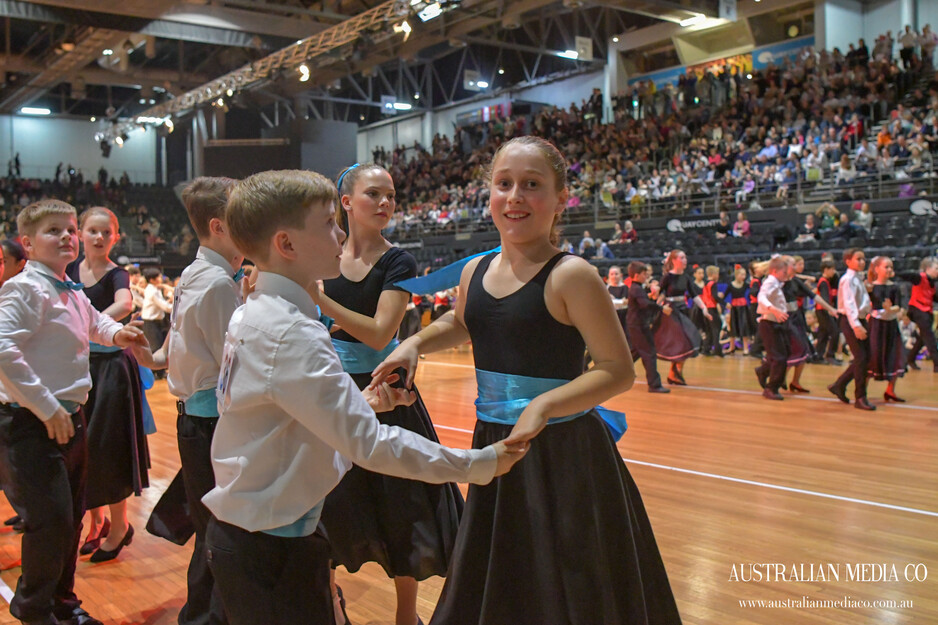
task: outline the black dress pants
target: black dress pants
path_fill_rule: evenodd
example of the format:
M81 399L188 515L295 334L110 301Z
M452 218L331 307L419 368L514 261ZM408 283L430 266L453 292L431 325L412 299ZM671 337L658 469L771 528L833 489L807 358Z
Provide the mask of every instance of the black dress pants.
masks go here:
M195 529L195 539L194 548L187 572L187 600L179 615L179 625L214 625L228 623L221 597L215 586L215 581L207 562L207 553L205 541L206 533L211 514L201 501L202 497L216 486L211 460L211 444L218 418L191 416L180 410L177 420L177 439L181 462L181 469L192 522Z
M655 347L653 330L649 327L630 325L628 329L628 334L633 360L641 359L646 373L647 384L651 388L663 386L657 367L657 353Z
M844 391L851 380L855 381L855 399L863 399L867 397L867 388L869 356L869 339L858 339L846 315L840 315L840 328L850 349L853 359L848 367L835 382L833 386ZM860 322L868 332L867 324L865 320Z
M25 531L22 538L22 570L10 608L10 614L23 621L40 621L53 615L66 620L81 603L74 594L74 578L83 518L87 455L85 422L82 409L72 416L75 434L67 444L60 445L48 437L47 429L40 419L27 409L0 403L0 455L10 501L15 511L25 521Z
M837 356L837 350L839 342L840 331L838 322L836 317L832 317L828 312L822 309L817 309L816 313L818 321L818 330L816 348L816 352L819 357L834 358Z
M224 602L231 625L334 625L334 612L329 581L329 562L331 550L328 542L318 531L310 536L287 538L247 530L212 518L209 524L207 539L209 564Z
M915 323L919 331L918 337L909 353L909 362L914 362L916 357L924 344L927 348L928 353L933 365L938 366L938 346L936 346L936 338L933 329L933 317L932 313L923 311L917 307L909 305L908 310L908 315L911 321Z
M760 320L758 326L758 334L764 345L764 358L762 364L758 369L760 376L767 378L766 388L777 393L784 380L787 367L787 361L790 354L790 331L786 322L778 323L765 320Z

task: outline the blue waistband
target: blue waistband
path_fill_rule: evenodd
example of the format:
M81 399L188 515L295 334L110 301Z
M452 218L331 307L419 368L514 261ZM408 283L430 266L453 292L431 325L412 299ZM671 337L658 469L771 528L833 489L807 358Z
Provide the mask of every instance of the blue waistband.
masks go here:
M482 421L506 425L514 425L531 400L540 395L568 383L571 380L532 377L477 370L478 397L475 402L477 418ZM625 433L627 426L625 414L600 407L595 407L617 441ZM572 415L550 419L547 424L563 423L587 414L591 409Z
M267 530L262 530L262 533L275 536L287 538L297 538L311 535L317 528L321 515L322 510L325 502L321 501L312 508L312 509L295 521L287 525Z
M371 373L400 343L395 337L383 350L377 351L362 343L345 341L333 339L333 344L345 371L350 374Z
M217 400L214 388L197 391L184 402L186 414L190 416L201 417L218 417Z
M116 346L106 346L92 342L90 344L90 353L111 353L118 352L123 350L123 348Z

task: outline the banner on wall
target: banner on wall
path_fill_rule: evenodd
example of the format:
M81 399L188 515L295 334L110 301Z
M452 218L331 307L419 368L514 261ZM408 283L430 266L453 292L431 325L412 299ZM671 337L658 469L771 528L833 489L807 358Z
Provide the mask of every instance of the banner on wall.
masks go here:
M812 35L789 40L774 44L757 48L752 51L752 68L758 70L764 69L770 65L780 65L786 59L794 60L806 49L815 45L815 37Z
M629 86L640 81L652 81L659 87L668 84L677 85L680 77L690 70L697 74L699 80L705 72L718 73L726 65L737 68L735 72L745 74L753 70L753 56L747 53L718 59L690 66L678 66L629 78L628 82Z

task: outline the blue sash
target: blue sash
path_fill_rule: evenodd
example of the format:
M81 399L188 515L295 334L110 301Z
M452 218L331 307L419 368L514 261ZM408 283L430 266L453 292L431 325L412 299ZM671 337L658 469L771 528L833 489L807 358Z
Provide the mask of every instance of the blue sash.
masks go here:
M118 352L123 350L123 348L116 346L105 346L94 342L90 342L90 353L111 353Z
M506 425L514 425L531 400L539 395L568 383L571 380L529 377L481 370L476 370L478 397L475 402L477 418L482 421ZM626 414L599 407L595 409L606 424L615 440L619 440L627 430ZM587 410L576 414L550 419L548 425L570 421L592 411Z
M145 434L154 434L157 430L152 410L148 402L146 391L152 388L155 383L155 377L151 369L138 365L138 372L142 388L141 399L142 415Z
M65 409L69 414L74 415L83 405L79 403L71 400L65 400L56 398L61 407ZM24 408L19 404L14 402L7 404L13 408Z
M395 285L415 294L429 294L449 289L458 285L462 270L468 262L477 257L492 253L501 251L501 245L494 249L472 255L454 262L427 275L408 279L395 283Z
M292 523L279 527L266 530L262 530L262 533L275 536L287 538L295 538L309 536L316 530L320 519L322 510L325 502L321 501L309 511Z
M400 344L395 337L383 350L377 351L362 343L332 339L333 344L342 364L344 371L351 374L370 373Z
M215 387L198 391L184 401L186 414L190 416L201 417L218 417L217 402Z

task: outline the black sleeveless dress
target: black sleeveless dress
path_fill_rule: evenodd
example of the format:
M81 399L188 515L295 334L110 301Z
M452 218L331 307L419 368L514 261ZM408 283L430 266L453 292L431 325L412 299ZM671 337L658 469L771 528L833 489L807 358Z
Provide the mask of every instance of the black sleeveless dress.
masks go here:
M904 375L906 367L907 356L900 329L896 318L884 319L871 316L869 323L869 333L870 355L868 372L873 379L880 380L890 380ZM870 295L872 308L875 313L882 314L885 300L889 299L893 305L898 305L901 295L898 284L875 284Z
M321 519L332 548L334 566L341 565L354 574L365 562L375 562L381 565L389 577L402 576L423 580L433 575L444 576L449 565L464 502L456 484L430 484L383 475L362 469L356 465L349 470L335 489L326 497ZM375 315L380 296L386 290L404 291L393 283L416 276L416 261L412 255L398 248L390 248L361 282L353 282L342 276L324 282L324 292L336 302L348 309L370 317ZM414 385L417 400L410 406L398 406L393 411L376 414L381 423L400 426L439 443L438 437L419 393ZM369 373L350 374L361 390L372 382ZM332 335L335 340L358 343L354 337L341 330ZM404 371L400 369L401 383L405 378Z
M139 495L148 485L149 453L143 421L142 390L137 362L128 349L109 352L91 352L89 365L92 385L86 405L88 459L87 468L86 508L90 509L121 502L132 494ZM129 288L129 275L122 267L114 267L96 283L83 290L97 311L103 311L112 305L117 291ZM66 272L73 281L80 281L79 260L69 265Z
M672 315L660 315L654 327L655 344L658 358L673 362L679 362L698 356L701 343L701 336L700 332L690 317L685 297L692 299L700 294L693 282L686 274L673 274L666 271L661 280L661 292L666 298L672 309ZM700 310L696 305L694 310Z
M595 410L573 420L549 425L532 441L528 454L507 474L484 486L471 485L452 563L430 625L497 625L520 624L555 625L625 625L681 623L678 611L641 497L607 428ZM504 298L495 298L483 289L482 280L495 254L484 257L473 274L466 298L465 320L472 339L476 368L499 373L568 380L581 375L584 342L576 328L559 323L549 314L544 299L544 284L563 252L550 260L528 284ZM472 446L478 449L507 437L513 426L477 421Z

